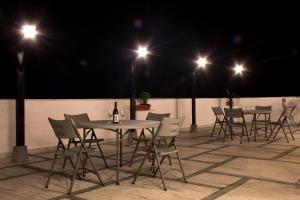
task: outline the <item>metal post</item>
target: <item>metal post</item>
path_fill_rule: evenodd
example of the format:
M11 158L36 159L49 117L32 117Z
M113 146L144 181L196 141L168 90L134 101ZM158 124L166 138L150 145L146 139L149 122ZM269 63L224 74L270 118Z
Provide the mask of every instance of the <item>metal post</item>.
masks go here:
M192 122L190 130L193 134L194 133L197 131L196 116L196 93L195 95L196 91L196 71L193 71L192 78Z
M136 118L136 90L135 73L135 65L132 65L131 68L131 90L130 107L130 120L135 120ZM128 137L128 143L131 144L132 144L133 140L132 138L137 135L134 129L133 129L129 131L131 132L130 133Z
M136 91L135 74L135 65L132 65L131 70L131 91L130 108L130 118L131 120L135 120L136 118Z
M28 161L27 146L25 146L25 108L24 104L25 100L25 70L23 64L24 51L17 53L17 57L19 62L19 66L17 68L17 82L16 103L16 145L13 149L13 153L12 160L16 162Z

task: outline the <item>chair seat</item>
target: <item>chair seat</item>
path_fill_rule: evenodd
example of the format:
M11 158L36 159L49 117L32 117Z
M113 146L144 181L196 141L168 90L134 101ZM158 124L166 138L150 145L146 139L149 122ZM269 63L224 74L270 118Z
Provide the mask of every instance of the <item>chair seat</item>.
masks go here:
M85 139L84 142L87 143L100 143L104 142L104 139L100 138L98 139Z
M178 152L178 150L173 148L160 147L158 148L157 149L158 155L162 155L161 156L173 154Z

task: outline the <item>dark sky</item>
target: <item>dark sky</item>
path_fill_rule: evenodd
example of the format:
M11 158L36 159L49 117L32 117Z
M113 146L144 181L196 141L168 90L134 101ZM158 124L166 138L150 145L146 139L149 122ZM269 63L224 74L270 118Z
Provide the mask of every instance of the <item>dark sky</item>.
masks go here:
M195 67L194 60L198 54L208 55L212 63L204 72L199 73L196 90L198 97L220 97L225 96L225 90L229 87L239 95L244 97L257 96L300 96L300 90L297 83L300 76L299 69L299 12L296 3L275 3L271 1L267 4L250 1L242 1L221 3L215 0L206 5L201 1L141 1L113 1L109 3L89 1L49 1L45 0L28 3L30 1L1 1L0 10L0 64L1 68L0 93L0 98L14 98L16 85L16 49L25 49L26 85L26 98L128 98L130 94L130 67L135 59L132 51L139 42L148 44L152 54L145 63L137 63L137 92L148 91L157 98L191 97L192 72ZM30 46L21 42L21 38L18 30L25 21L36 23L41 33L36 42ZM246 64L247 72L241 77L233 76L232 67L236 61Z

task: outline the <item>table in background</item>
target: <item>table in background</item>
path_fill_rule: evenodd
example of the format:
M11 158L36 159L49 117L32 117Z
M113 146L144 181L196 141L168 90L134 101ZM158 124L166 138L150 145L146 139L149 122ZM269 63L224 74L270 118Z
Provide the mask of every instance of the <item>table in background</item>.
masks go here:
M264 115L265 119L265 137L266 137L268 126L269 125L271 126L271 114L272 110L262 110L254 109L251 109L247 110L243 110L244 115L253 115L253 117L251 126L250 135L251 135L253 125L255 130L254 135L254 141L256 141L257 129L257 116L260 115ZM271 129L271 127L269 128ZM269 121L269 124L268 123Z

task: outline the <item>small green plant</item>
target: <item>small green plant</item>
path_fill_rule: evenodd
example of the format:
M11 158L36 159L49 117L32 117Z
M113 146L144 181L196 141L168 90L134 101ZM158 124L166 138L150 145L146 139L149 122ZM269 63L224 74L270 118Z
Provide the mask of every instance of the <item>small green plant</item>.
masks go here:
M144 91L140 93L139 97L141 100L141 104L147 104L149 98L151 98L151 94L148 92Z

